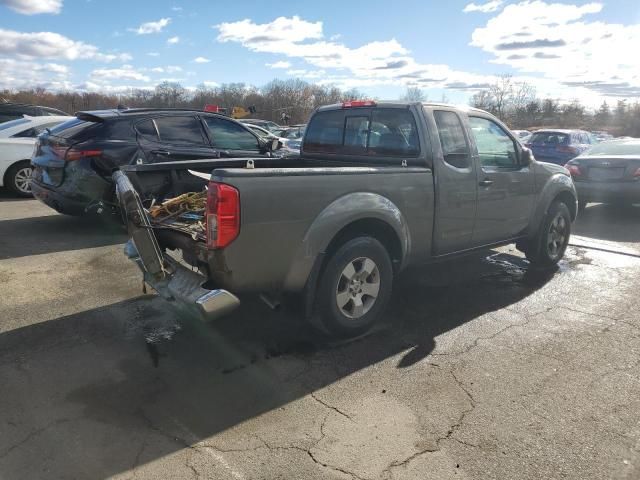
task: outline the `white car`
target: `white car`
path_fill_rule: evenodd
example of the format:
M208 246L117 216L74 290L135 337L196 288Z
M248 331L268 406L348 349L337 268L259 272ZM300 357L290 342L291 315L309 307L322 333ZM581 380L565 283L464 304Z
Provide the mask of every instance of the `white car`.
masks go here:
M270 139L277 138L282 146L282 147L273 153L274 155L279 157L284 156L296 156L300 154L301 140L295 140L278 136L266 129L260 126L249 123L240 122L260 137L266 139Z
M48 116L30 117L27 116L0 124L0 187L4 186L17 195L26 197L31 196L30 180L32 171L30 162L37 136L47 128L51 128L61 123L76 118L69 116Z

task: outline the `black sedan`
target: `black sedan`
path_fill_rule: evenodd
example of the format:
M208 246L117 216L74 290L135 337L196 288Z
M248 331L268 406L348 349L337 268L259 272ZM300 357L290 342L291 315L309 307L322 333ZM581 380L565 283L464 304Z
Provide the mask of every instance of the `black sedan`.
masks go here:
M628 205L640 202L640 139L624 139L599 143L566 164L566 168L570 171L578 193L579 209L584 209L589 202L624 204Z

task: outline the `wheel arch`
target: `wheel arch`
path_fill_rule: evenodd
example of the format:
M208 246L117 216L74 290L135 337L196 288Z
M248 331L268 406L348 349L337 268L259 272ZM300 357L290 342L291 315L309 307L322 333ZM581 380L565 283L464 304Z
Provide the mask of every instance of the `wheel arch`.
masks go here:
M355 192L336 199L319 214L309 226L295 254L284 283L284 291L299 291L313 284L313 278L319 274L327 258L342 244L352 238L366 235L374 237L383 244L391 257L395 273L404 267L411 245L408 226L400 209L387 198L381 195L369 192Z

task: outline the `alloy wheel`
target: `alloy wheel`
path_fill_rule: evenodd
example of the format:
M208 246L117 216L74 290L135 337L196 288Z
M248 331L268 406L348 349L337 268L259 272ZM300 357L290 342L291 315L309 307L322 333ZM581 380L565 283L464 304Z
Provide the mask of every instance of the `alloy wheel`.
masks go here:
M376 263L368 257L359 257L347 263L339 277L336 289L336 303L342 314L349 318L356 319L365 315L374 305L380 291L380 274Z

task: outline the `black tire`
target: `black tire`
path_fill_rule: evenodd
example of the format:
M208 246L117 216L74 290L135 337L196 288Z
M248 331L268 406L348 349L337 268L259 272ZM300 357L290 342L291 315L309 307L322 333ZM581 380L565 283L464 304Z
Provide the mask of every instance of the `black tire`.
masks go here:
M26 160L13 164L7 171L5 176L6 186L11 192L18 196L28 198L33 196L31 192L30 185L25 191L24 182L24 173L28 168L29 172L29 178L32 171L31 162Z
M332 336L351 337L365 333L378 321L385 309L391 295L393 280L393 271L390 257L384 246L373 237L358 237L344 243L330 258L321 275L316 303L323 325ZM350 281L344 272L352 269L354 273ZM338 303L346 298L350 299L340 307ZM377 293L375 297L369 294L375 291L377 284ZM373 263L373 269L367 259Z
M526 256L533 266L544 268L549 268L555 266L563 257L569 242L571 231L571 216L568 207L562 201L557 201L552 203L542 221L539 229L529 247L526 251ZM564 226L560 232L560 225Z
M578 200L578 212L580 213L584 212L588 203L586 200Z

